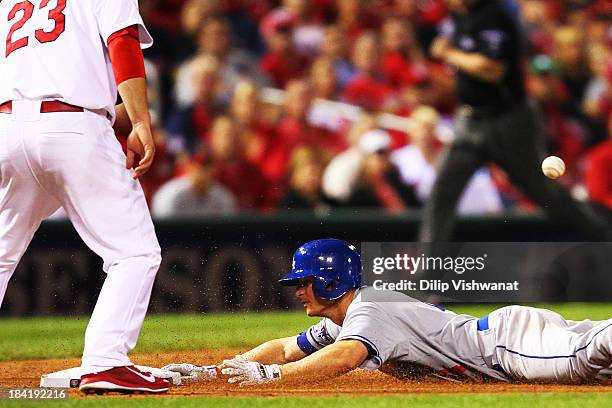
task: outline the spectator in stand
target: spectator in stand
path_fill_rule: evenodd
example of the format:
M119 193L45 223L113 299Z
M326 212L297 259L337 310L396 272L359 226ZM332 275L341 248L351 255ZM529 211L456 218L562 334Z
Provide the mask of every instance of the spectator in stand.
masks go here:
M404 85L412 85L427 74L427 68L424 60L424 56L414 38L412 28L409 22L404 21L397 18L388 18L384 23L382 27L382 41L383 51L380 65L380 69L387 84L391 87L396 89Z
M378 28L379 23L376 17L370 11L366 5L368 2L365 0L336 0L337 12L336 23L343 29L346 34L349 44L353 44L364 32Z
M258 169L246 161L244 157L244 152L236 121L228 116L219 116L215 120L211 130L209 151L210 159L214 166L214 177L231 191L235 197L237 207L244 210L263 209L266 203L266 187L263 177Z
M325 57L320 57L313 62L310 69L310 80L313 90L313 97L326 100L335 100L339 99L340 85L335 74L334 63L332 59Z
M203 21L205 21L210 17L217 15L220 11L220 7L219 0L186 0L181 10L180 15L180 24L182 31L183 44L179 45L184 57L197 52L197 47L199 32Z
M352 192L358 180L363 154L358 146L360 138L366 133L376 128L376 117L371 114L362 114L360 118L352 125L348 133L347 138L350 147L332 158L323 173L322 182L322 187L325 194L339 204L346 203L349 199Z
M288 171L288 180L289 188L281 200L278 206L278 210L312 210L317 213L326 212L330 209L330 202L323 194L321 186L321 176L323 168L323 160L319 152L311 147L302 146L295 149L289 162Z
M579 116L581 104L584 96L584 92L591 75L586 58L584 37L582 33L578 28L570 26L564 26L557 29L555 33L555 46L554 57L560 68L562 80L569 92L569 106L573 115Z
M155 194L153 200L152 213L154 217L191 216L232 214L236 209L236 203L231 191L214 180L214 164L206 159L206 154L199 154L190 160L186 174L167 182Z
M375 32L366 32L359 37L355 43L353 51L353 63L357 70L357 74L350 80L345 89L342 98L345 102L359 106L370 111L376 111L383 110L389 103L392 96L392 89L386 85L379 71L380 61L380 54L378 40Z
M194 38L196 37L203 21L208 17L217 14L218 10L218 0L213 0L209 1L203 0L186 0L180 12L180 27L185 34Z
M345 128L346 124L344 117L335 110L331 109L326 103L322 103L322 101L334 101L339 98L340 88L335 72L333 61L326 57L320 57L313 62L310 71L310 82L313 88L313 93L318 103L314 103L309 114L308 121L315 126L327 129L333 132L340 132Z
M374 129L363 134L359 142L358 146L362 154L362 158L359 175L348 200L344 205L348 207L360 207L381 208L393 213L400 213L420 205L415 193L412 187L402 182L397 166L390 160L391 146L391 139L387 132Z
M585 182L590 200L600 204L612 210L612 115L608 120L608 140L601 143L589 152L586 158L585 175Z
M527 52L532 56L540 54L551 55L554 51L554 34L556 30L556 23L552 12L545 2L541 0L523 0L520 3L523 28L525 33L525 37L528 41L528 47Z
M266 160L266 152L273 138L273 127L262 113L265 112L259 100L259 90L253 82L243 81L236 85L230 108L232 118L235 122L237 127L237 132L240 136L240 143L243 147L243 151L244 159L253 166L260 168Z
M315 57L320 51L324 35L321 23L321 16L317 15L315 8L316 4L311 0L282 0L282 6L271 11L261 22L261 30L264 37L268 36L271 28L277 25L279 21L291 20L293 27L291 34L291 40L293 47L300 56L307 59Z
M208 134L216 113L220 111L218 96L222 87L220 75L220 66L217 59L210 55L200 55L192 60L188 71L192 75L191 82L194 98L192 103L176 109L170 116L167 124L167 128L171 138L169 146L170 151L178 155L186 152L192 153L201 149L208 143Z
M234 46L240 48L245 49L254 54L260 55L264 52L265 47L260 34L260 27L261 13L265 14L269 9L267 4L267 0L224 0L220 3L223 14L230 22L232 34L232 38Z
M569 93L560 77L559 68L551 58L545 55L539 55L531 61L526 83L529 94L538 103L540 110L544 113L543 117L546 130L546 150L562 157L566 164L567 174L561 181L569 188L578 182L577 164L586 147L586 136L579 122L564 113L564 108L567 104L569 99Z
M223 87L219 97L225 104L229 103L235 84L242 79L254 80L257 84L266 86L270 84L269 78L259 70L256 58L248 52L231 46L230 25L225 18L218 16L211 16L204 21L198 32L198 50L195 58L201 55L209 55L217 58L220 64L220 74L223 81ZM195 97L191 83L192 73L192 58L181 65L177 72L175 88L175 98L178 106L183 107L192 104Z
M263 165L263 171L266 178L272 185L278 185L282 183L286 175L287 163L293 151L297 146L306 145L321 150L322 154L330 156L346 148L346 143L340 136L324 129L315 127L309 123L307 119L313 101L312 86L305 80L293 80L287 84L284 107L284 116L276 128L275 138L267 152L265 161Z
M413 22L417 39L422 49L429 49L431 42L438 32L437 28L446 16L445 0L431 0L425 1L403 0L394 0L394 6L390 15L396 17Z
M348 52L349 48L345 30L340 26L335 24L333 25L328 25L324 30L324 35L322 47L321 56L329 59L333 62L337 79L341 88L344 88L349 81L353 78L356 73L356 70L352 64L348 56Z
M426 106L420 106L411 114L411 125L409 131L411 144L395 151L391 155L391 160L398 168L403 182L413 187L420 203L424 204L428 199L436 177L436 166L441 150L442 144L436 135L439 124L439 115L434 108ZM458 204L458 213L463 214L470 214L498 212L502 210L502 202L487 168L483 167L474 174L463 192Z
M307 60L296 52L292 38L294 21L292 16L286 13L283 13L273 20L269 21L269 27L266 27L264 38L267 46L267 52L260 61L260 68L273 80L275 87L284 88L288 82L301 76L308 64Z
M594 75L587 87L583 104L583 110L586 115L596 122L605 124L607 119L612 115L612 48L600 43L596 43L589 47L589 60L591 69Z

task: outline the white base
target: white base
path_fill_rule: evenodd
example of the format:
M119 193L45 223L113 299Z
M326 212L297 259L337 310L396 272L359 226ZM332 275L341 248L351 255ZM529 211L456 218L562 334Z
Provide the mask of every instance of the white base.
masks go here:
M46 374L41 376L40 387L45 388L78 388L80 383L80 378L82 374L82 370L81 367L77 367ZM136 367L143 372L150 372L155 377L163 379L166 379L176 386L181 384L181 377L180 373L149 367L136 365Z

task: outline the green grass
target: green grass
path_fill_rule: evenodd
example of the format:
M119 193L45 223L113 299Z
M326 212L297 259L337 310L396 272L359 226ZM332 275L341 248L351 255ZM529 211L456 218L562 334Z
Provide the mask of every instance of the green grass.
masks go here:
M134 352L139 353L166 351L184 351L208 348L242 347L255 345L271 338L294 335L302 331L317 320L306 316L302 311L290 312L198 314L153 315L146 319L138 345ZM0 319L0 360L77 357L82 353L83 335L88 319L84 317L69 318L61 317ZM600 304L586 304L570 303L545 306L560 313L568 319L578 320L588 318L595 320L602 320L612 317L612 303ZM459 313L466 313L479 317L495 309L497 305L460 305L450 308Z
M289 408L306 406L310 408L361 407L373 408L382 407L404 407L417 408L424 407L447 408L471 408L479 406L492 406L498 408L531 408L535 407L544 408L582 408L586 406L590 408L610 407L612 403L612 393L606 394L588 394L566 393L561 397L557 394L454 394L352 397L277 397L268 398L218 397L148 398L135 398L117 397L78 399L54 402L45 402L45 406L56 408L71 407L98 407L103 408L126 407L171 407L192 408L213 405L217 407L260 407L264 408L277 407ZM25 403L0 401L0 407L35 406L40 402Z
M275 397L271 398L219 397L192 397L146 398L113 397L77 399L44 403L50 407L169 407L196 407L212 405L218 407L325 407L397 407L401 406L442 408L488 406L518 408L549 407L554 408L612 407L612 393L599 394L591 393L542 393L538 394L445 394L339 397ZM288 312L154 315L146 319L135 353L196 350L206 348L243 347L252 346L271 338L294 335L318 320L306 316L301 312ZM0 360L73 357L79 357L82 350L83 335L88 319L84 317L62 318L44 318L0 319ZM585 319L602 320L612 317L612 303L600 304L587 304L569 303L554 305L536 305L557 311L568 319L577 320ZM465 313L480 317L497 308L497 305L459 305L448 307L459 313ZM38 406L39 402L0 401L0 407Z

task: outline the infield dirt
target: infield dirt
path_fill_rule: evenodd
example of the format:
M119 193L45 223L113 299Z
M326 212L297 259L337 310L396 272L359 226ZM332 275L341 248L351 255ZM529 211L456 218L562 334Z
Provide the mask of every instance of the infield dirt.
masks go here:
M596 392L612 393L612 385L511 384L495 382L491 383L462 383L431 379L419 381L407 381L399 380L379 372L369 372L357 370L344 376L321 383L306 382L274 384L252 387L239 387L222 380L191 382L170 389L169 396L189 395L198 396L292 396L357 395L449 393L501 393ZM80 359L73 358L67 359L10 361L0 362L0 388L25 387L38 387L41 374L48 373L80 365ZM158 367L171 363L188 362L198 364L215 364L246 350L234 349L218 349L199 352L178 352L137 355L131 357L136 364ZM77 390L71 390L71 397L80 395Z

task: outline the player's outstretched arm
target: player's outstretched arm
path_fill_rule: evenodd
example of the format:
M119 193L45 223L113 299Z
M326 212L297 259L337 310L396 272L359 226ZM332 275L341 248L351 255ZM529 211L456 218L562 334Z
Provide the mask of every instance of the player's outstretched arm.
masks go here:
M313 381L340 376L358 367L368 357L368 349L358 340L340 340L300 360L282 365L274 364L265 364L237 359L224 361L224 367L222 373L230 376L228 382L233 383L239 382L241 386L260 384L276 381Z
M242 362L257 361L263 364L283 364L304 358L307 355L297 346L297 335L291 337L281 338L268 341L243 354L239 355L228 361ZM212 378L216 376L211 374L212 372L211 368L216 366L201 366L189 363L174 363L165 366L161 369L178 372L183 376L187 376L203 378L206 377ZM217 368L221 369L225 366L221 364ZM198 374L202 372L207 375Z
M342 375L358 367L365 361L368 356L368 350L361 341L355 340L340 340L298 361L286 364L281 367L281 372L284 379L310 379L314 380L334 377Z
M297 343L297 336L293 336L291 337L281 338L268 341L241 355L242 358L247 361L256 361L263 364L284 364L296 361L306 357L306 354L299 347Z

